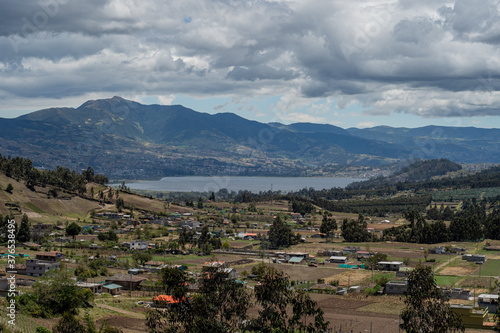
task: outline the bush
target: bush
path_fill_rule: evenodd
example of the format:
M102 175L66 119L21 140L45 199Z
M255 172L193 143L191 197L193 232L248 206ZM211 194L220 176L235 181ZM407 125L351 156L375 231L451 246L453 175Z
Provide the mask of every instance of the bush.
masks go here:
M378 284L372 288L366 288L364 291L366 294L372 296L377 294L383 288Z

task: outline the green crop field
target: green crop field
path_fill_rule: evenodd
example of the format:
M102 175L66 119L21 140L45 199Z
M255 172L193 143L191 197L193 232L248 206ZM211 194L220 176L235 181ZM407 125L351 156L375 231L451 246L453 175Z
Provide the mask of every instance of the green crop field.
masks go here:
M440 286L444 286L449 287L453 286L459 281L462 279L463 279L463 277L455 276L451 276L445 275L439 276L439 275L434 277L437 285Z
M500 260L496 259L489 259L482 265L481 270L481 275L484 276L500 276Z
M475 198L479 199L486 198L496 197L500 195L500 187L494 187L490 188L466 189L453 190L449 191L437 191L431 195L434 201L441 201L462 200Z

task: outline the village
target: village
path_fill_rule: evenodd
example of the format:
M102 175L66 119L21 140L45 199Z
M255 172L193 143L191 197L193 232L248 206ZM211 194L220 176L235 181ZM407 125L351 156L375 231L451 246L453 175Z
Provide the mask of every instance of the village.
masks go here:
M418 264L432 267L436 282L448 298L453 311L460 314L468 333L493 328L493 317L498 305L498 279L500 275L500 241L486 241L479 243L451 243L428 246L398 242L354 243L345 242L340 230L336 230L330 239L320 232L322 213L302 214L293 212L290 203L285 201L261 202L250 205L205 200L201 205L195 207L170 203L160 214L138 208L120 211L113 205L107 205L98 210L92 210L87 218L76 222L68 220L55 223L34 222L31 229L31 241L17 244L15 268L3 271L0 281L0 293L5 297L9 291L9 274L15 271L16 293L28 293L35 282L52 270L64 270L73 274L76 285L95 294L93 315L100 320L106 320L128 332L145 332L144 317L148 309L168 307L174 301L172 297L161 292L158 273L165 267L173 267L188 272L194 282L189 285L189 292L197 293L197 281L208 267L216 267L252 290L258 283L256 268L262 264L279 269L288 275L294 288L307 291L323 310L333 332L399 332L399 314L402 309L407 276ZM274 250L266 248L264 239L277 215L300 236L300 242L286 249ZM371 233L380 233L387 228L408 223L398 215L383 218L368 217L367 230ZM212 243L204 247L198 246L198 241L206 231ZM334 219L356 218L355 214L333 213ZM51 327L54 323L54 319L36 319L36 323ZM78 232L69 233L72 222L79 226ZM7 262L8 252L5 246L2 257Z

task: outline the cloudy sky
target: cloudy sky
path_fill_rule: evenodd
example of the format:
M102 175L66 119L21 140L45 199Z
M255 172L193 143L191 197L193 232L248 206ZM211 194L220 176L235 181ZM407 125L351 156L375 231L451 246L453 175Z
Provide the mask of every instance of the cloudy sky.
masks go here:
M77 107L87 100L117 96L149 104L181 104L203 112L234 112L246 118L262 121L329 123L343 127L369 127L379 125L414 127L432 124L454 126L500 127L500 53L500 1L465 1L401 0L397 1L275 0L177 0L167 1L145 0L3 0L0 5L0 117L13 117L46 107L59 106Z

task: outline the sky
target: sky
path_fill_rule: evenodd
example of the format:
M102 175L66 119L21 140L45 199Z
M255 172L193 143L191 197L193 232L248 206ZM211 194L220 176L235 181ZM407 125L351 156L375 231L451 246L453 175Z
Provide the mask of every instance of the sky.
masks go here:
M118 96L146 104L178 104L207 113L232 112L251 120L286 123L303 122L326 123L346 128L355 127L363 128L384 125L399 127L414 127L433 125L500 128L500 6L499 1L464 1L402 0L394 1L296 0L175 0L167 1L145 0L3 0L0 5L0 117L10 118L47 107L77 107L88 100Z

